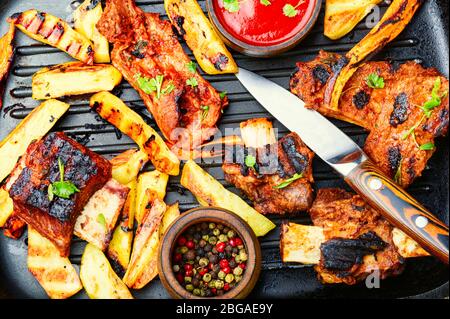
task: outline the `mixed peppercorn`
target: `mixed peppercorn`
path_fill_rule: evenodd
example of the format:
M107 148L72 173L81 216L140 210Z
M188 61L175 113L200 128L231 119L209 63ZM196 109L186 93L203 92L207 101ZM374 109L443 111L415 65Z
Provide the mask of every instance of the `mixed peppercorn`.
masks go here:
M245 248L242 239L238 237L234 230L222 224L210 223L206 222L189 227L182 235L178 237L174 251L172 267L178 281L186 290L199 297L207 297L220 296L232 289L241 281L246 268L248 256Z

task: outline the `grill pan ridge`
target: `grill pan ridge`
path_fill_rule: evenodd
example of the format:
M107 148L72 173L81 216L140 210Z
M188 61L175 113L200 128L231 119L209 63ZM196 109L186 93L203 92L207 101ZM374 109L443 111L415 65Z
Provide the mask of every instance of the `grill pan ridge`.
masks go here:
M448 279L448 267L431 257L407 261L406 269L402 275L382 281L379 289L367 289L364 284L350 287L323 285L317 280L313 267L295 264L281 264L279 252L279 227L283 218L272 216L277 228L260 240L263 253L263 269L261 277L250 298L441 298L449 296ZM435 67L448 78L449 74L448 2L444 0L430 0L425 2L404 32L384 50L372 59L387 59L400 63L409 60L415 60L427 67ZM6 86L3 108L0 113L0 141L40 102L31 99L31 76L42 67L70 61L70 57L56 49L38 43L17 31L15 60ZM312 32L299 46L277 57L266 59L252 58L233 52L236 61L240 66L256 72L286 87L296 62L310 60L322 49L343 54L354 46L370 29L363 20L350 34L338 41L330 41L323 34L324 2L321 13ZM101 119L89 107L89 96L62 99L71 104L71 108L53 130L63 131L108 159L135 145L129 138ZM0 298L46 298L46 294L26 268L27 234L16 241L0 236ZM424 173L409 189L410 193L448 225L449 219L449 153L448 138L437 140L437 150ZM238 128L241 121L254 117L272 117L250 96L233 75L205 76L218 90L228 92L230 104L219 124L222 133L229 128ZM14 13L33 8L51 13L70 22L71 13L80 1L56 1L52 0L30 1L0 0L0 33L4 34L7 29L6 18ZM112 92L120 97L133 109L143 116L149 124L156 128L154 121L137 93L125 81ZM348 187L332 169L316 157L314 164L315 187ZM194 196L179 186L179 176L170 178L166 200L169 204L179 200L182 211L198 206ZM159 279L155 279L143 289L132 293L138 298L169 298ZM362 146L367 134L363 129L334 119L334 123ZM137 4L146 11L158 12L166 19L163 0L136 0ZM240 192L225 183L220 162L201 163L206 170L234 192ZM85 243L74 237L70 258L78 270ZM289 219L303 224L312 223L305 212ZM281 136L288 132L279 122L273 121ZM383 2L380 6L382 14L386 9L387 5ZM205 9L205 0L199 0L200 5ZM88 298L83 292L75 297ZM182 42L192 60L193 55Z

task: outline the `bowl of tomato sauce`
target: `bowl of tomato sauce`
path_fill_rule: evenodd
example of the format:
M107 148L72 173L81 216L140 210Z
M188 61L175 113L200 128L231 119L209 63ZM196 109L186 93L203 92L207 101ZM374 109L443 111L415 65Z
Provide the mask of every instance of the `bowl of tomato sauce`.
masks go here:
M216 31L227 45L237 51L250 56L259 57L270 57L286 51L297 45L311 30L317 20L321 6L322 0L207 0L207 8L209 16Z

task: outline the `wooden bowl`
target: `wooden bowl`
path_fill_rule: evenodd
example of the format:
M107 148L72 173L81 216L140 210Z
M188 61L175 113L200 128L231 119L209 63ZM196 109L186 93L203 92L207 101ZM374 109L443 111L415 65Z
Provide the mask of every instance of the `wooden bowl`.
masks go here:
M261 251L259 242L253 231L244 220L232 212L220 208L208 207L203 207L190 210L179 217L174 221L166 232L161 242L159 253L158 268L160 278L164 286L172 298L179 299L243 299L252 291L259 277L261 269ZM209 297L198 297L185 290L177 280L172 269L172 259L174 247L178 237L186 231L191 226L203 222L212 222L224 225L234 230L242 240L246 249L248 255L247 266L243 274L242 280L233 288L221 296Z
M299 30L297 34L285 41L276 45L258 46L249 44L238 39L228 32L222 24L217 16L214 7L213 2L218 0L206 0L208 14L214 28L226 45L243 54L254 57L271 57L287 51L294 47L301 42L312 29L318 18L323 0L310 0L314 2L314 8L311 16L303 29Z

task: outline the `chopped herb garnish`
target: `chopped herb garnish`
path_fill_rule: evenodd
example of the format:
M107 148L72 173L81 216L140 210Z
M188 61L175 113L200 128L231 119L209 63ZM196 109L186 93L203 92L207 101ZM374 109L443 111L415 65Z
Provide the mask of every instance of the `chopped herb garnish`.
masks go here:
M239 0L223 0L224 7L228 12L233 13L238 12L240 8L240 5Z
M197 86L198 86L198 82L196 78L192 77L192 78L186 80L186 84L191 86L193 88Z
M273 187L277 189L282 189L288 186L295 181L303 177L303 173L296 173L290 178L279 184Z
M401 159L395 175L394 178L394 182L399 183L401 181L402 175L401 171L402 169L402 161Z
M367 85L371 88L377 89L381 89L384 88L385 84L384 82L384 78L375 73L371 73L367 78L366 81Z
M77 192L81 192L80 191L71 181L64 181L64 165L61 159L62 158L58 158L58 163L60 175L60 181L54 182L48 186L48 197L51 202L53 200L55 195L61 198L68 199L70 199L70 196Z
M410 135L414 133L415 129L419 126L424 119L425 119L426 115L423 115L419 122L418 122L405 133L402 137L403 141L404 140L410 136Z
M102 225L102 226L106 228L107 226L106 218L105 218L104 214L100 213L97 217L97 222Z
M256 164L256 160L255 156L248 154L245 158L245 165L249 168L254 168L254 167Z
M296 16L299 14L299 10L296 9L300 6L300 5L304 3L304 0L300 0L297 4L296 6L290 5L292 4L287 4L283 6L283 14L287 17L291 18Z
M434 143L430 142L426 143L420 146L419 149L421 150L425 150L425 151L429 150L433 150L435 147Z
M271 5L271 2L268 0L260 0L260 2L262 5L267 6Z
M440 97L439 92L441 85L441 81L440 77L437 77L434 84L431 94L431 98L425 102L421 108L422 110L428 118L431 117L432 111L433 109L437 107L441 104L442 100L447 94L447 92L444 92Z
M222 91L224 92L220 92L219 95L222 100L227 96L227 91Z
M198 72L197 71L197 64L195 62L191 61L186 65L186 66L189 72L194 73Z
M175 87L171 82L166 88L162 89L163 79L164 81L164 76L162 75L158 75L154 78L148 78L142 77L138 74L137 81L139 86L146 94L150 94L154 92L156 92L156 98L159 99L161 95L161 93L165 95L171 93Z
M160 92L164 95L170 94L175 88L174 84L172 83L168 83L170 84L165 87L167 88L165 88Z
M209 106L201 106L202 111L203 109L202 116L202 120L203 120L207 117L209 110Z

